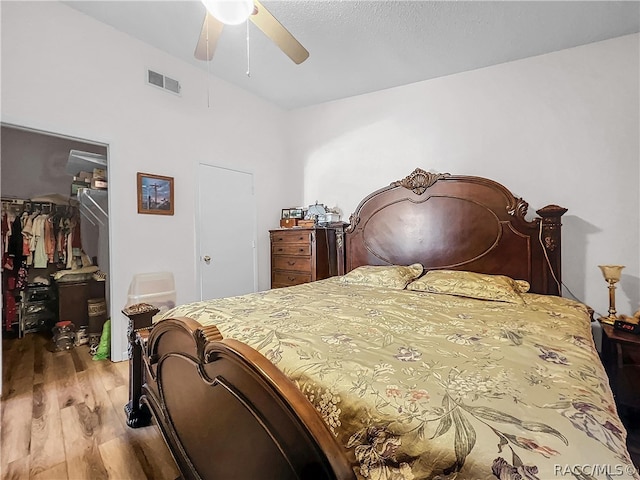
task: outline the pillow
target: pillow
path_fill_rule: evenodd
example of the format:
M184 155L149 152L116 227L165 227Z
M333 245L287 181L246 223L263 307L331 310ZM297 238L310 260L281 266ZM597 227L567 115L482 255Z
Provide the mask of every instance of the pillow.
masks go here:
M525 280L514 280L517 286L519 293L526 293L528 292L530 288L530 283Z
M412 282L407 286L407 290L456 295L476 299L498 301L519 304L525 304L520 294L521 288L514 280L507 276L482 274L464 271L440 270L434 270L428 272L422 277Z
M413 280L419 277L423 272L423 266L419 263L408 266L401 266L397 265L385 266L362 266L355 269L342 276L340 280L342 284L364 285L395 289L403 289Z

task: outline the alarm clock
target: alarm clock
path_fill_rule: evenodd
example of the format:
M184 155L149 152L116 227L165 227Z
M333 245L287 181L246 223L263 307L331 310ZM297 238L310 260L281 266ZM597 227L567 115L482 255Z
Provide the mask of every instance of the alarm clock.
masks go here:
M636 323L637 324L627 322L623 320L614 320L614 329L634 334L640 334L640 325Z

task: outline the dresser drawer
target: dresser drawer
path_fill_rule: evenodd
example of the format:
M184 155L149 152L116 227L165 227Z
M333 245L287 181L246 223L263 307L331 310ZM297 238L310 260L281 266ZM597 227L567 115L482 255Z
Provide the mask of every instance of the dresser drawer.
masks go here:
M272 245L275 245L289 243L303 243L310 244L312 237L312 233L308 231L297 231L294 230L290 231L280 231L272 233L271 239L272 241Z
M283 256L274 256L272 268L275 270L286 270L290 271L305 272L311 273L312 270L311 259L310 257L298 256Z
M272 251L273 255L277 256L281 255L298 256L311 256L311 244L287 244L283 243L281 244L276 244L272 245Z
M290 286L302 284L307 283L311 281L311 273L306 273L290 272L284 271L274 270L272 273L272 287L274 288L286 286Z

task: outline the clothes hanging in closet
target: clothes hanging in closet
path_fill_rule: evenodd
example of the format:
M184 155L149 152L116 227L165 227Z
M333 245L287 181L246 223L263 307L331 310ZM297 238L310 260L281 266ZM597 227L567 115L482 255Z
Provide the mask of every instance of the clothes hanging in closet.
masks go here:
M57 264L58 268L73 269L91 265L91 261L82 250L79 210L72 206L56 206L50 203L32 202L23 200L18 203L3 199L3 208L1 220L2 264L4 321L6 330L10 330L18 317L18 301L21 291L27 287L29 267L43 269L52 264Z
M5 327L9 331L17 318L17 308L16 296L14 292L23 290L26 286L28 273L24 259L24 237L22 233L22 225L21 216L3 208L2 217L2 244L3 300Z

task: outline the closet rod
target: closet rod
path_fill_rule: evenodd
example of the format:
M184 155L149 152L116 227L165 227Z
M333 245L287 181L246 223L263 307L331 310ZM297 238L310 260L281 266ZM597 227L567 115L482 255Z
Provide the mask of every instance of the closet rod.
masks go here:
M19 207L23 208L26 212L30 213L37 209L43 213L50 213L54 211L55 204L51 202L36 201L32 201L29 199L23 199L8 197L2 197L1 200L3 207Z

